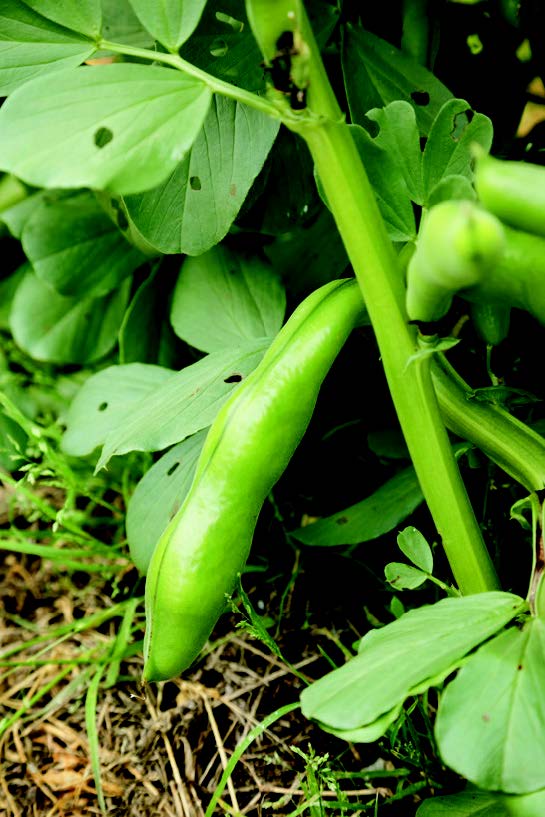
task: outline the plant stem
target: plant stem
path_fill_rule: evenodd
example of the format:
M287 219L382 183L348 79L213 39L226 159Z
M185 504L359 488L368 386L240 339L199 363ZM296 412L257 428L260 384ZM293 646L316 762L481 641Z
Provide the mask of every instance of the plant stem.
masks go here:
M240 88L217 78L193 65L177 55L105 40L100 40L97 45L97 49L109 51L155 62L160 62L171 66L196 79L201 81L214 92L235 100L276 119L280 118L280 114L276 106L266 98Z
M456 581L463 595L497 588L498 581L458 469L439 410L430 376L430 357L412 360L416 350L415 331L407 322L404 285L400 268L349 127L339 122L336 104L332 104L332 91L322 66L320 55L307 20L302 25L302 34L310 50L312 94L309 98L315 120L296 123L290 120L285 123L305 139L312 155L331 210L353 267L374 329L394 405L427 503L436 525Z

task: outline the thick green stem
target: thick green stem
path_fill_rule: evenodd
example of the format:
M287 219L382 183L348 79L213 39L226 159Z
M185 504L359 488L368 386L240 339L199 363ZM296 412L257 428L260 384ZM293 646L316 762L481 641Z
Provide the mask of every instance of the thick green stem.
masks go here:
M309 147L330 206L359 283L376 336L394 404L423 492L439 533L456 581L464 595L497 588L497 578L472 509L443 424L431 382L428 358L415 359L415 334L406 319L404 286L396 255L388 237L371 188L348 126L326 122L298 128Z

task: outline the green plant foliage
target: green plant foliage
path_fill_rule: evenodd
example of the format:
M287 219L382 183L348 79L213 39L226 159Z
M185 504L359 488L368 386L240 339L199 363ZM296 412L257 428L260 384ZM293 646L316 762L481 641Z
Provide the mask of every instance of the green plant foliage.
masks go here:
M542 620L533 618L522 628L511 628L479 649L442 696L436 723L436 734L439 750L446 763L481 788L521 794L545 787L545 703L542 691L542 681L545 664L545 625Z
M346 544L356 544L374 539L391 530L411 513L423 500L422 493L413 468L409 467L398 473L369 497L343 510L312 524L293 531L292 535L305 544L317 546L326 546Z
M21 240L24 252L32 265L37 277L60 294L69 297L99 297L107 294L116 287L145 260L144 256L126 241L100 207L92 194L88 192L82 192L72 196L51 201L47 196L43 196L24 224Z
M130 281L126 280L114 291L100 298L86 297L65 297L55 292L32 272L28 272L23 278L14 295L10 315L10 327L17 344L34 359L59 364L83 364L98 360L111 351L117 340L117 336L129 297Z
M111 430L106 437L102 453L97 465L97 470L107 465L110 458L133 450L148 451L161 450L210 425L218 410L234 388L256 367L270 343L270 339L263 339L238 347L213 353L178 372L159 388L146 397L119 426Z
M387 581L397 590L409 590L419 588L428 578L428 574L420 570L404 563L392 562L385 566L385 576Z
M139 192L159 184L176 166L191 146L201 127L209 107L211 96L209 89L201 82L166 68L132 64L114 64L74 70L59 70L52 76L41 77L25 85L5 103L0 112L0 166L33 185L51 187L85 187L106 188L122 194ZM29 117L32 121L32 128L25 127Z
M100 25L100 0L85 0L81 3L74 0L65 0L61 3L32 1L25 4L19 0L2 0L0 21L0 96L7 96L28 81L40 75L49 75L62 69L77 66L93 54L96 49L93 39ZM32 10L31 5L37 7L36 11ZM58 25L59 19L64 24Z
M170 319L176 334L192 346L205 352L213 352L265 337L275 337L282 324L286 305L285 292L278 278L269 267L257 258L234 253L225 247L216 247L204 254L184 261L173 295Z
M206 4L206 0L184 0L183 4L176 0L158 0L152 4L145 0L129 0L136 14L146 29L152 33L155 38L171 52L177 52L180 47L189 37L197 25L200 17Z
M408 612L392 623L380 629L371 631L361 640L358 655L343 666L326 675L303 691L301 701L303 714L337 730L350 730L369 725L403 703L406 698L441 682L463 662L465 656L480 643L498 631L524 609L525 601L508 593L490 592L461 598L449 598L432 605ZM433 649L430 649L430 634L433 634Z
M196 464L206 437L207 429L203 429L170 449L151 467L137 485L129 503L126 520L127 536L132 560L141 573L146 573L150 562L155 545L169 522L181 506L189 490L194 475Z
M412 104L415 110L419 131L425 135L429 133L431 126L441 107L452 95L444 85L428 70L390 44L369 32L348 25L345 34L343 56L343 69L351 116L355 123L364 125L367 112L374 108L380 108L389 103L402 99Z
M409 559L419 568L427 573L433 573L433 555L431 549L423 535L414 526L409 526L399 533L397 539L398 546L405 556Z
M241 207L253 182L260 171L278 132L279 123L250 108L227 98L214 96L202 128L184 159L158 188L125 199L128 216L145 239L162 253L185 253L198 256L223 239Z
M145 398L159 389L177 374L160 366L133 363L121 366L110 366L90 377L78 392L71 404L66 417L66 429L62 441L63 451L73 456L84 456L92 453L98 446L103 444L111 431L123 425L126 419Z

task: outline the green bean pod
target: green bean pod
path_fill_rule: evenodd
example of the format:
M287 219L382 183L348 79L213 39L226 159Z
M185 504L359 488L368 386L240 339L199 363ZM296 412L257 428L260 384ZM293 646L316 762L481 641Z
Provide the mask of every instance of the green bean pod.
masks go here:
M289 462L310 421L322 381L350 332L365 312L357 282L345 279L327 284L314 292L298 307L272 344L260 364L224 404L210 430L201 453L192 485L184 503L161 537L152 556L146 584L145 681L158 681L177 676L191 664L202 649L222 611L248 556L255 526L263 502Z
M509 331L511 307L504 304L484 302L473 302L470 306L470 312L472 321L478 334L484 342L491 346L498 346L507 336Z
M453 297L456 292L478 284L488 271L493 267L503 250L504 238L502 225L496 218L469 201L445 201L431 208L421 228L416 250L407 267L407 310L410 320L429 322L440 320L448 312Z
M486 208L504 222L515 228L545 237L545 167L519 161L502 161L487 155L478 159L475 171L475 185L479 198Z

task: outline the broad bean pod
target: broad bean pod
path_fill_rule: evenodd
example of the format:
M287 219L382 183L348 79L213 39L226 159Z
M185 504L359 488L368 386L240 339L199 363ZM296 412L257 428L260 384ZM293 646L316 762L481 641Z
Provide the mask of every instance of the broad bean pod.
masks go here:
M260 364L236 390L219 412L209 432L198 462L194 479L185 501L161 537L152 556L146 584L146 620L144 681L160 681L179 675L193 662L206 642L247 559L258 515L265 499L289 462L310 421L322 381L350 332L364 314L363 301L356 281L345 279L329 283L312 293L296 310L271 345Z
M479 198L486 208L507 224L515 228L545 237L545 167L519 161L503 161L487 155L478 159L475 172L475 185Z
M449 310L454 294L477 284L493 267L503 252L504 238L502 225L496 218L470 201L445 201L430 209L421 228L416 249L407 266L407 312L411 320L429 322L440 320Z

